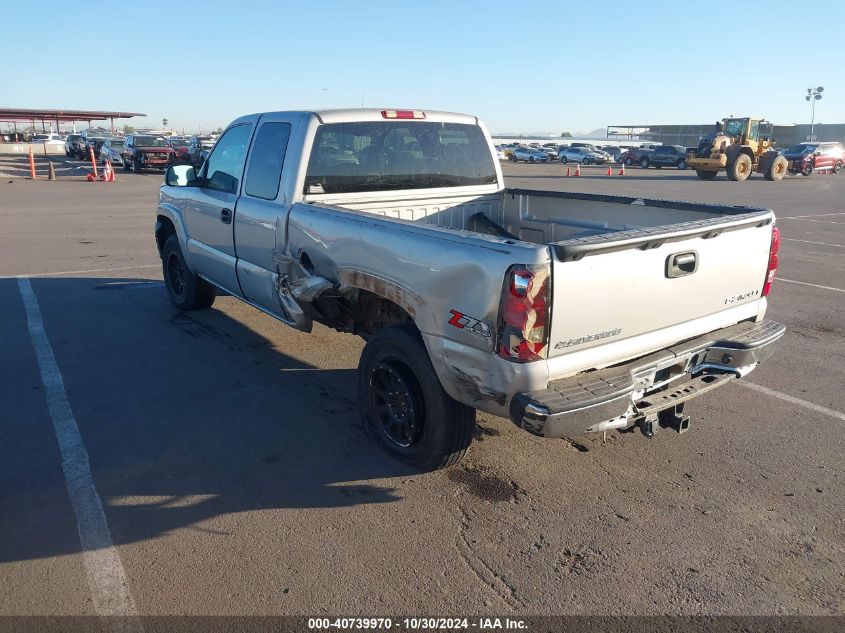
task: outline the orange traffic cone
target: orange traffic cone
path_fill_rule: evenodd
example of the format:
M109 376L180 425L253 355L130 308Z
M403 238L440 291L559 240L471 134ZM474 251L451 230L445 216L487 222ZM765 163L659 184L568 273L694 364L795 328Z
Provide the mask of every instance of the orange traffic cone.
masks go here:
M576 167L575 169L574 176L578 177L579 176L581 175L580 170L580 163L576 163Z
M612 169L609 165L608 167L606 176L612 176Z
M569 177L570 177L571 173L570 172L570 168L568 165L566 171L566 176Z
M618 175L623 176L625 175L625 163L623 162L619 171Z

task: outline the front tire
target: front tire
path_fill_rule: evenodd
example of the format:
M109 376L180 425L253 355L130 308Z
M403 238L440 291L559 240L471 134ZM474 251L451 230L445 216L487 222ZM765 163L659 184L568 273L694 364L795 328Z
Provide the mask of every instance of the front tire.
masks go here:
M812 174L814 170L813 165L808 163L802 170L801 173L803 176L808 177Z
M779 181L783 179L787 171L788 163L787 159L781 155L775 152L768 152L761 157L760 170L768 181Z
M752 159L746 154L738 154L732 162L728 163L727 168L727 174L730 180L740 182L747 180L750 175L752 167Z
M834 165L832 170L834 174L839 174L842 168L842 163L841 161L837 161Z
M189 311L209 308L214 302L216 295L216 288L212 285L199 277L188 268L183 256L177 235L173 234L166 241L162 251L162 260L164 280L170 299L174 306L181 310Z
M627 166L631 166L633 162L634 161L630 158L626 158L625 161L624 161Z
M644 158L640 160L640 167L645 169L649 167L649 163L648 159Z
M686 170L687 166L686 160L682 159L680 160L679 160L677 164L677 168L680 170Z
M136 174L140 174L141 172L141 165L137 158L133 157L131 163L131 168L132 172Z
M373 336L364 348L358 367L358 391L362 422L365 430L385 451L399 460L427 471L440 469L458 463L464 456L470 444L475 423L475 410L452 399L444 390L435 372L426 349L417 330L411 324L383 328Z

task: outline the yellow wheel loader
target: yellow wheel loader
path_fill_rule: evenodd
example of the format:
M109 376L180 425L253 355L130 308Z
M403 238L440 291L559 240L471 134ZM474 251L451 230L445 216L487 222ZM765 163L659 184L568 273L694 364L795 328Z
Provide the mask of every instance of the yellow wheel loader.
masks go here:
M687 165L695 170L699 178L706 180L714 179L720 171L725 170L730 180L745 181L752 172L762 173L767 180L774 181L783 179L787 172L788 160L772 148L773 142L771 137L772 124L762 119L745 117L741 118L725 118L716 124L716 130L702 139L695 151L688 154Z

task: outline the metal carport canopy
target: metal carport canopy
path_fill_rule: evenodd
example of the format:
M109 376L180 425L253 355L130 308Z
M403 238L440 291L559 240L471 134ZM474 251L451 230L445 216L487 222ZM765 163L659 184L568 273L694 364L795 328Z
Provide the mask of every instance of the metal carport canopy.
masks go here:
M129 118L146 115L142 113L118 111L77 110L63 109L34 109L0 108L0 121L10 122L17 121L57 121L62 122L106 120Z

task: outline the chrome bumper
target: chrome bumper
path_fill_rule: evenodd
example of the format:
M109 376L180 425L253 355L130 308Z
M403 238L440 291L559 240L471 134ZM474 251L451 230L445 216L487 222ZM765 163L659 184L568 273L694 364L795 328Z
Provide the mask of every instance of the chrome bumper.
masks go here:
M517 394L511 399L510 416L515 424L536 435L557 438L629 426L638 419L685 402L749 372L771 355L786 329L782 324L768 319L757 323L745 322L713 332L611 368L581 373L571 377L551 382L544 391Z

